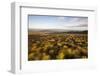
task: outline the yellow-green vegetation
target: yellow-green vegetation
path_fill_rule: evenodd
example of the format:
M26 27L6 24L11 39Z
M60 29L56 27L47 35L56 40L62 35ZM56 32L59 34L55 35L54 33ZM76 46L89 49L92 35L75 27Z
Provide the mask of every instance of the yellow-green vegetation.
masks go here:
M44 32L40 33L39 31L39 34L35 32L35 34L33 33L34 34L29 34L28 37L28 59L29 61L34 60L48 60L63 59L73 59L84 58L88 58L88 42L87 33L82 33L84 34L80 33L53 33L41 34Z

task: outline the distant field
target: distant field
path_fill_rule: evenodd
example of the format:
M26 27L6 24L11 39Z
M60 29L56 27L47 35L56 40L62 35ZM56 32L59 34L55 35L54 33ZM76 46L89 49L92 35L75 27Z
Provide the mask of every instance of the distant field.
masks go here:
M36 60L48 60L63 59L75 59L84 58L88 58L88 32L86 31L80 31L72 32L74 31L67 32L63 31L65 32L57 32L41 31L29 31L28 36L28 59L29 61Z

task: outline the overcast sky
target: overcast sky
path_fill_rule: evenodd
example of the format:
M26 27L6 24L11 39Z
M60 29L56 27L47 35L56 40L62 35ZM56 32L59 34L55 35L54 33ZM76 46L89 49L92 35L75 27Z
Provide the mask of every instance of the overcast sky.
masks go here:
M40 16L36 15L38 16L34 15L30 15L28 16L29 20L29 29L66 29L71 30L69 29L74 30L87 30L88 24L88 18L86 17L81 17L67 16Z

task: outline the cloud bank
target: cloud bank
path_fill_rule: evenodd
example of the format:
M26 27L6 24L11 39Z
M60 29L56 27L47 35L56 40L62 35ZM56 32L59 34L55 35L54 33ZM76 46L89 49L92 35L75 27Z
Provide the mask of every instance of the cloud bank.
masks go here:
M58 17L60 16L29 16L29 29L59 29L74 30L87 30L88 28L88 18L86 17L76 17L68 16L64 16Z

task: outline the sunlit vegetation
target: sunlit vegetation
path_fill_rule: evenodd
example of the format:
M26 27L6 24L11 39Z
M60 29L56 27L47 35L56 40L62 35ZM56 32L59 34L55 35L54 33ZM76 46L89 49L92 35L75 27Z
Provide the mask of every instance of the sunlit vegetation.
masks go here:
M88 39L87 32L83 33L85 32L80 33L78 32L72 33L74 32L63 32L59 33L55 32L54 33L42 32L32 32L34 33L29 33L28 36L28 59L29 61L36 60L48 60L63 59L75 59L84 58L88 58Z

